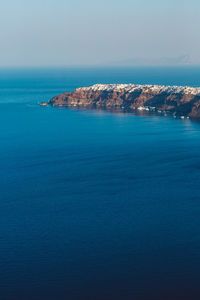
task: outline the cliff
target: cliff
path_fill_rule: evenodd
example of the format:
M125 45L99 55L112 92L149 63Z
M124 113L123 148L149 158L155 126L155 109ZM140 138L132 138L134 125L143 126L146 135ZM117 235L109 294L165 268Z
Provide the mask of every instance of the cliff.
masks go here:
M128 111L129 112L139 110L151 111L155 111L172 114L178 117L191 117L200 119L200 88L173 86L145 85L125 84L97 84L90 87L77 88L74 92L66 93L53 97L48 103L53 106L84 107L106 108L107 109Z

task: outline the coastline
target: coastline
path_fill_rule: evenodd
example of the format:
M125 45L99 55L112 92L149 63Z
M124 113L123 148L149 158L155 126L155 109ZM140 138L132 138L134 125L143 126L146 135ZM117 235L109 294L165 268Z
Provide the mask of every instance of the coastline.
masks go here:
M61 107L76 108L100 109L109 110L116 113L117 111L124 112L135 113L139 114L144 113L149 115L153 114L166 116L170 114L174 118L182 118L180 119L190 118L198 120L200 119L200 88L184 86L142 85L128 84L98 84L88 87L77 88L74 92L64 93L51 98L49 102L43 102L39 104L43 107L48 105Z

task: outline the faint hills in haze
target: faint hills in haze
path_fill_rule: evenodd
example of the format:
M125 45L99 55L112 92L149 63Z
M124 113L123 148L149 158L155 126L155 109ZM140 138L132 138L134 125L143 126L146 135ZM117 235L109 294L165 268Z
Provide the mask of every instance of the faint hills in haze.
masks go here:
M111 62L110 65L125 66L153 66L153 65L157 66L161 66L186 65L192 65L199 64L199 62L196 62L189 54L186 54L175 57L170 57L150 58L141 58L143 57L132 58L121 60Z

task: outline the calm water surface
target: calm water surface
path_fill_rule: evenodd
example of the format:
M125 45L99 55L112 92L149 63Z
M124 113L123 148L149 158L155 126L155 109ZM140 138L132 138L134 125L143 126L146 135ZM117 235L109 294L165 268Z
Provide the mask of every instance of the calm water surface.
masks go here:
M149 300L200 299L200 129L200 124L185 120L175 120L165 117L146 117L91 110L75 110L46 107L39 107L37 103L65 91L70 91L80 86L88 86L95 83L152 83L200 86L200 68L146 68L141 69L104 69L0 70L0 257L0 300L103 300L118 299Z

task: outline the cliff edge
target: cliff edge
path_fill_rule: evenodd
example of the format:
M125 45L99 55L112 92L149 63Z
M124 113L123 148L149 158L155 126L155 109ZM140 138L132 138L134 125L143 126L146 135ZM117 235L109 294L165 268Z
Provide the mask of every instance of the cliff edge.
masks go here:
M77 88L74 92L66 93L53 97L49 102L50 105L55 106L82 107L91 108L91 107L102 108L117 110L121 110L129 112L139 110L152 111L173 114L174 116L195 118L200 119L200 88L175 86L144 85L126 84L97 84L90 87Z

